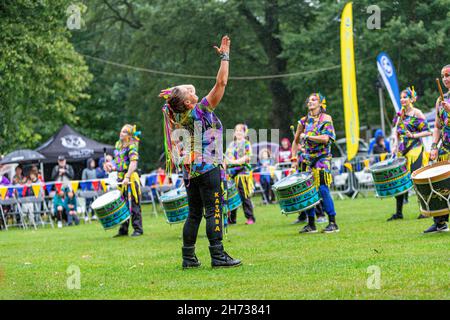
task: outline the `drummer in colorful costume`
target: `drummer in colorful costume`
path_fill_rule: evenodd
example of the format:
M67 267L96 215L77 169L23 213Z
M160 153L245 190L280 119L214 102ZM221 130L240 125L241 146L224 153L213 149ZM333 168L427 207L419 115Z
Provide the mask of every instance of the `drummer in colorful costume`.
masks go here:
M121 191L126 201L131 204L130 212L132 225L134 230L132 236L139 236L143 234L141 207L141 185L139 176L137 172L139 156L139 140L140 132L136 130L136 126L126 124L122 129L120 133L120 138L116 144L114 154L114 160L111 162L104 165L107 172L114 170L118 173L119 190ZM118 234L114 237L126 236L128 235L129 219L121 225Z
M331 115L326 114L326 98L319 93L312 93L307 101L308 115L299 120L297 129L292 147L292 154L297 155L297 149L301 139L304 143L305 151L303 155L303 160L306 170L313 174L315 183L323 200L323 207L329 218L329 224L322 232L327 233L338 232L339 229L336 223L334 204L330 192L329 187L332 181L331 170L331 146L336 137ZM314 233L318 231L315 225L315 208L312 208L307 211L308 219L308 224L299 233ZM298 166L297 157L291 158L293 169L297 170Z
M447 65L442 69L441 74L442 80L448 91L444 96L444 102L439 98L436 103L436 115L435 126L433 134L433 140L432 149L430 155L430 160L446 161L450 161L450 65ZM449 228L447 224L449 220L449 214L442 216L434 217L434 223L431 227L424 231L424 233L444 232L448 232ZM438 147L439 141L441 144L439 148Z
M420 168L427 163L424 152L424 146L421 138L432 135L424 114L418 109L413 106L418 97L413 87L409 87L401 92L401 100L402 110L394 117L395 135L396 141L393 152L400 157L405 157L407 161L407 165L408 169L411 173ZM403 206L405 198L408 194L404 193L396 196L396 213L391 216L388 221L403 219ZM418 218L424 218L421 214Z
M225 158L226 156L227 169L230 177L234 180L243 204L243 208L245 216L247 219L246 224L250 225L255 223L255 218L253 210L253 205L250 198L254 190L254 186L250 162L252 154L251 146L250 142L246 139L249 130L245 124L239 124L235 126L234 141L227 147ZM236 217L237 209L231 210L229 224L236 224Z
M214 110L222 99L228 79L230 39L224 35L220 48L214 47L221 58L220 66L214 86L207 96L199 101L194 85L181 85L161 91L160 97L165 98L167 102L163 108L167 168L169 173L174 165L182 165L189 206L189 214L183 227L182 268L195 268L201 265L195 254L195 246L199 228L203 214L206 221L206 232L209 242L209 247L212 267L231 267L240 265L241 261L230 256L224 251L222 240L222 210L223 204L222 191L222 174L220 168L223 159L222 148L223 127Z

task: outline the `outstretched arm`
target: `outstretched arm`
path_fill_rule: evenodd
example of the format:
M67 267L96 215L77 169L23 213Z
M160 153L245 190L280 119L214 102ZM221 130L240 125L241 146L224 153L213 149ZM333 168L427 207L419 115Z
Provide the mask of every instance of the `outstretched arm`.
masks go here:
M229 69L229 62L228 57L230 50L230 44L231 42L228 36L223 36L220 48L214 47L219 54L223 55L218 73L216 79L216 83L212 89L206 97L206 98L209 103L210 108L214 109L219 104L223 97L227 83L228 79Z

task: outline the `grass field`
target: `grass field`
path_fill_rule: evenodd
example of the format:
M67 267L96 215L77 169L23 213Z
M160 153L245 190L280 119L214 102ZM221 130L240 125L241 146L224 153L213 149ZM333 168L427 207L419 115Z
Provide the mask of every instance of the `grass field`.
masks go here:
M144 237L111 239L115 231L106 232L96 223L60 229L14 230L0 233L0 299L450 299L450 233L423 235L422 231L432 223L430 219L417 220L417 201L413 197L405 208L404 221L384 222L394 209L395 199L358 198L357 200L336 200L337 217L341 232L337 234L320 234L298 235L299 226L289 225L296 217L280 215L277 205L256 206L257 225L245 226L242 210L238 214L238 225L229 228L228 236L224 243L227 251L233 256L244 260L241 268L213 270L210 265L207 241L203 222L197 245L197 254L203 265L199 270L181 270L181 225L168 226L161 212L158 217L151 215L151 207L144 206ZM81 288L73 290L67 288L68 266L80 267ZM372 274L367 272L369 266L379 266L381 273L381 289L368 289L367 280Z

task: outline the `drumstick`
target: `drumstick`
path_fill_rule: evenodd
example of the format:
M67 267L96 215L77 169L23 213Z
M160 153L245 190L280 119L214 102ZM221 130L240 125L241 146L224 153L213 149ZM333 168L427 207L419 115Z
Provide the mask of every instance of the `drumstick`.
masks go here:
M129 184L127 187L128 198L128 202L130 214L132 213L132 199L131 188Z
M294 137L295 137L295 130L294 125L291 125L290 128L291 131Z
M437 77L436 80L436 81L438 88L440 94L441 102L444 102L444 96L440 81Z

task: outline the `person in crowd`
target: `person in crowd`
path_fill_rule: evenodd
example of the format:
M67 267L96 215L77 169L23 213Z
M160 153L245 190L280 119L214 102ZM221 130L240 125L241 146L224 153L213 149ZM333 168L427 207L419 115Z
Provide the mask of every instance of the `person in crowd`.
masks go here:
M58 164L54 167L52 171L51 178L54 181L68 182L74 179L74 171L71 165L67 164L64 156L60 155L58 158Z
M269 150L265 148L265 149L261 150L260 155L260 182L263 189L264 193L263 201L267 204L268 203L273 203L274 199L274 195L271 189L272 183L273 185L273 180L271 176L271 168L274 164L274 161L271 155Z
M309 171L313 175L315 183L322 199L324 210L328 215L329 224L322 232L326 233L339 232L339 228L336 222L336 212L329 188L332 182L331 167L331 161L332 157L331 150L331 146L336 138L332 117L326 112L327 108L326 99L321 93L312 93L307 100L308 115L299 119L297 129L292 147L292 154L296 156L292 160L292 169L297 171L299 165L297 161L297 157L298 147L301 141L305 144L305 153L303 159L306 171ZM315 224L316 209L312 208L307 211L308 223L299 233L313 233L317 232Z
M137 172L138 167L139 155L140 131L137 131L135 125L125 124L122 128L119 134L119 139L116 143L116 148L114 152L114 160L105 165L105 169L108 173L112 171L117 171L117 180L120 184L119 189L122 193L123 197L128 200L131 213L131 223L134 230L131 236L135 237L143 235L143 230L141 204L142 197L140 177ZM128 236L130 221L129 219L121 224L119 231L114 237L119 237Z
M278 161L279 162L281 163L286 162L290 162L292 157L292 149L290 140L287 138L283 138L281 141L281 145L279 150Z
M97 179L97 173L96 164L94 159L91 158L87 160L86 167L82 172L82 180L84 181L89 180L93 180ZM96 220L97 218L93 212L91 206L92 202L93 204L94 198L92 197L87 197L85 198L86 204L86 209L85 216L84 218L86 222L89 220L88 215L90 213L92 217L93 220Z
M435 105L436 110L435 127L433 131L433 141L431 149L430 158L433 161L450 161L450 65L447 65L442 68L441 73L442 82L447 90L442 99L438 98ZM449 220L449 214L433 217L434 224L423 232L427 234L439 232L449 232L448 222Z
M377 137L374 145L372 150L372 154L380 154L389 153L388 149L386 147L386 141L383 136L378 136L380 137Z
M67 214L67 218L68 226L71 226L75 221L75 225L79 225L79 219L77 215L77 199L75 193L72 191L68 191L65 198L64 202L64 206L66 210Z
M251 196L254 190L254 185L252 175L252 170L250 162L252 154L251 145L247 138L248 132L248 127L244 124L238 124L235 126L234 137L234 141L227 147L225 158L228 173L231 179L233 179L235 183L242 201L244 213L247 220L245 224L251 225L256 222L253 205L251 201ZM231 224L236 224L237 208L231 211L228 223Z
M105 166L104 168L105 163L110 163L112 160L112 156L110 155L106 155L106 157L103 157L99 159L98 167L96 169L96 178L99 179L104 179L108 178L108 174L105 170Z
M372 154L391 153L391 149L390 144L388 139L386 139L381 129L377 129L375 133L374 138L370 141L368 153L370 155ZM383 149L380 149L381 146L383 146L385 150L384 152L379 152ZM378 151L378 153L375 152Z
M199 101L195 87L191 85L182 85L162 90L159 96L165 99L166 103L163 107L166 159L166 167L171 170L176 163L183 166L183 176L186 188L189 205L189 214L183 227L182 268L197 268L201 265L195 254L195 246L201 221L204 215L206 222L206 232L210 245L209 247L212 267L229 267L241 265L241 261L233 258L224 251L222 240L223 235L222 228L222 212L224 204L222 197L222 186L225 176L219 167L223 159L218 159L217 154L208 148L212 144L216 142L215 135L202 134L201 149L191 148L185 146L184 157L178 158L177 153L177 142L172 140L174 130L181 128L185 129L189 134L191 145L194 146L194 136L198 130L197 123L202 123L201 132L214 131L221 139L223 131L223 126L214 111L224 95L226 84L228 79L230 39L226 35L222 40L220 48L215 47L221 58L221 64L217 76L215 85L208 95ZM182 162L176 162L179 158Z
M53 199L53 206L54 210L53 211L54 219L56 219L58 228L62 228L63 224L63 220L67 220L66 208L65 203L65 195L63 190L60 190L60 191L56 193Z
M13 178L13 184L15 185L19 185L26 184L27 180L23 173L23 169L22 165L18 165L15 169L15 174Z
M427 164L427 160L425 157L425 150L422 138L432 135L426 118L422 111L413 106L417 99L417 94L413 87L409 87L401 92L401 98L402 110L398 112L394 118L395 132L396 132L393 151L397 156L406 158L407 162L407 168L411 173ZM396 196L396 211L387 221L403 219L403 207L407 192ZM425 218L421 213L418 218Z
M3 186L10 185L10 181L7 174L6 173L2 175L1 174L0 181L0 185L5 185Z

